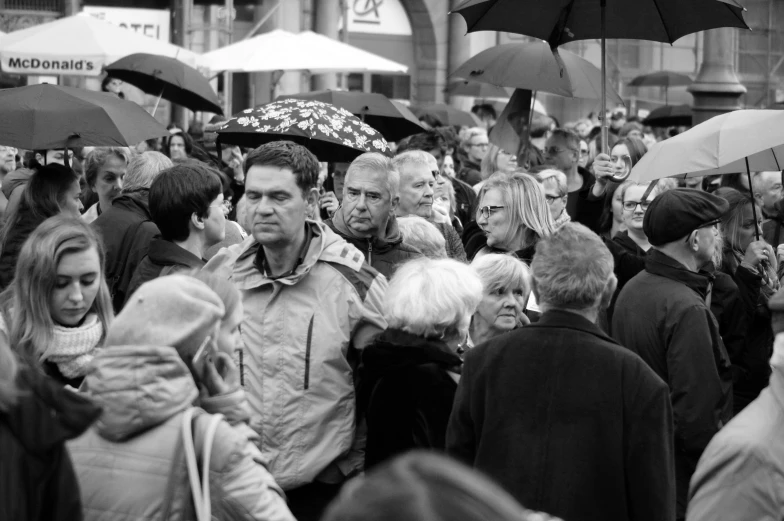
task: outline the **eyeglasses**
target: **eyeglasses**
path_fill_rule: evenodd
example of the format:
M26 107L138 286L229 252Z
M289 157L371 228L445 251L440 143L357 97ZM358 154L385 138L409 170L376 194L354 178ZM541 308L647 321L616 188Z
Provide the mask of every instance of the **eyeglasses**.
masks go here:
M478 209L479 215L486 219L488 219L492 213L496 210L505 208L505 206L497 206L487 205L489 206L484 206Z
M647 210L651 203L650 201L627 201L623 203L623 209L627 211L634 211L637 207L639 205L643 211L647 211Z
M469 145L472 147L479 147L485 149L489 148L489 143L470 143Z
M589 150L587 149L580 149L580 155L583 156L588 156L589 154Z
M1 146L0 144L0 154L8 153L12 153L15 154L18 152L17 148L8 146Z
M555 196L545 195L547 204L550 205L554 204L557 200L561 199L565 196L563 195Z
M576 150L567 148L563 149L562 148L555 146L550 146L545 149L545 153L548 155L553 156L557 155L565 151L570 151L574 152Z
M231 211L232 207L232 203L228 200L224 200L221 204L218 204L209 206L209 208L219 208L223 212L224 216L228 216Z

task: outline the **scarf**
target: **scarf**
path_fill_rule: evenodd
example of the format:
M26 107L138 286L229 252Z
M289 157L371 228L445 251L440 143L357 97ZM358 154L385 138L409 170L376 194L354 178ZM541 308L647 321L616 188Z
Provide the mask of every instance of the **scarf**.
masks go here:
M81 325L74 327L65 327L55 323L53 334L52 344L43 354L40 360L55 363L63 376L70 379L84 376L87 372L88 367L94 357L94 352L104 334L103 325L95 313L89 313Z
M553 224L556 231L560 229L562 226L571 221L571 217L570 216L565 209L564 209L558 218L554 220Z

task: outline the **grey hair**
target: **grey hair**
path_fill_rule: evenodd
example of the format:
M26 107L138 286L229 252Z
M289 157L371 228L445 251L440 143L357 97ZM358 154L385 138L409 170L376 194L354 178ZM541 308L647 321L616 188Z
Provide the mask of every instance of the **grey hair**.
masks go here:
M405 263L399 267L391 279L386 294L384 310L384 316L390 328L400 329L411 334L425 338L452 339L468 329L470 319L483 297L482 284L475 272L467 265L451 259L438 259L418 258Z
M483 284L485 295L497 290L505 290L515 288L522 288L525 296L531 292L531 275L528 266L520 260L508 254L487 254L475 258L470 265L479 276Z
M415 165L423 165L432 168L432 163L436 160L433 156L427 152L419 150L409 150L394 157L392 161L395 168L398 172L402 172L403 167L410 164Z
M403 239L403 243L418 250L427 257L433 259L442 259L447 258L446 245L445 239L437 227L423 218L415 215L410 215L403 217L397 217L397 223Z
M558 169L547 169L532 175L545 187L549 187L554 186L560 195L563 196L568 194L568 187L566 175Z
M486 129L479 127L473 127L466 130L461 141L461 147L464 147L469 144L474 137L481 136L487 136L488 134Z
M589 309L597 305L607 293L615 288L614 261L612 255L599 236L583 225L572 222L563 225L557 233L539 242L531 265L535 292L540 306L547 309L582 310Z
M100 169L107 161L111 156L124 161L127 166L134 156L128 147L95 147L87 156L84 165L85 179L89 187L93 188L97 180L98 173Z
M368 170L383 173L385 176L387 189L392 199L398 196L400 179L399 174L391 159L379 153L368 152L360 155L350 164L346 173L343 190L345 195L350 177L354 172Z
M131 160L128 166L124 180L123 193L128 193L144 189L149 189L156 176L162 171L173 166L172 161L162 153L154 151L149 151L138 155Z

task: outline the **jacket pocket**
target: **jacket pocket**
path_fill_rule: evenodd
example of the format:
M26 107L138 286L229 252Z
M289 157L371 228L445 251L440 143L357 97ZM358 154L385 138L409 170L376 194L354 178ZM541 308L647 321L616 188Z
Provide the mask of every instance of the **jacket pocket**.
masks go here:
M315 314L311 316L308 327L306 340L305 361L304 386L305 391L309 388L310 364L311 350L312 340L312 336Z

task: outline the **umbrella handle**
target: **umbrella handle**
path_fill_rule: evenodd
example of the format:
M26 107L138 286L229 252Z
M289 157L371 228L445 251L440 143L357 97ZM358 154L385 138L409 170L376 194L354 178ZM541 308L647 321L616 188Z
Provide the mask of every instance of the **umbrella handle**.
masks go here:
M156 113L163 94L165 89L165 83L161 90L155 104L154 108L152 112L152 116L154 117Z
M746 170L749 183L749 189L751 197L752 209L755 226L755 237L758 242L760 240L758 221L756 205L756 202L754 198L754 194L753 189L748 158L748 155L745 159Z
M601 76L602 74L601 83L601 141L602 139L601 153L608 154L609 150L608 143L608 133L606 113L606 61L606 0L601 0Z

